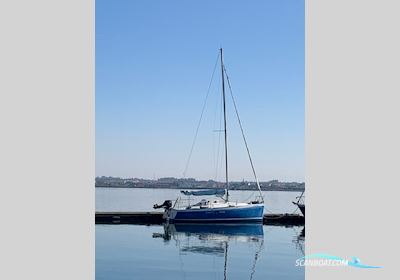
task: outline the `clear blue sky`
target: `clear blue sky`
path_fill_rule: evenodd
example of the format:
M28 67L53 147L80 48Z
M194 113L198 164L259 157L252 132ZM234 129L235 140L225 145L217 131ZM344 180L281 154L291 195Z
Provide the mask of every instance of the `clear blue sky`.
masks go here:
M257 173L261 181L275 179L282 181L304 181L304 0L216 1L212 0L194 1L176 0L122 1L96 0L96 176L109 176L155 178L170 176L182 177L193 137L219 48L223 46L225 64L228 72ZM187 176L202 179L223 179L221 169L216 177L216 154L219 133L212 131L218 129L220 110L216 110L220 98L220 72L217 71ZM231 106L228 101L228 128L230 180L253 180L246 153Z

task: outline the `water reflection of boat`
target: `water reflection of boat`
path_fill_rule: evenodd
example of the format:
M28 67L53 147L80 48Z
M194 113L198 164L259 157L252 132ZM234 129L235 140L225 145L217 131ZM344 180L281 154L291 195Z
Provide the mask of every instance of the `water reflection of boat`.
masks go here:
M235 247L240 243L249 245L249 250L254 251L254 256L252 259L250 270L250 279L252 279L255 272L258 257L263 248L264 240L263 226L259 224L199 224L164 224L164 234L158 233L153 234L154 238L161 237L166 241L174 240L179 250L179 255L196 254L210 255L224 258L223 279L227 280L228 264L229 256L228 251L230 244Z
M209 236L214 235L219 235L229 237L237 236L238 237L263 237L263 226L260 224L169 224L167 230L173 233L178 234L182 233L186 235L201 235L201 234Z
M297 234L297 235L293 241L296 245L296 248L300 250L303 256L304 255L305 255L304 247L305 243L305 228L304 226L299 234Z

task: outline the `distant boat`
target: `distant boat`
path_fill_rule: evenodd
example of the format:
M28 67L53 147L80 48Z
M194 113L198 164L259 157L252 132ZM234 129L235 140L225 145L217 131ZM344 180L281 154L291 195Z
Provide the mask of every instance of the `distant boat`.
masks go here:
M304 190L301 195L298 198L297 196L297 201L295 202L291 202L296 205L297 205L300 210L305 218L305 211L304 194Z
M222 94L223 106L224 126L225 166L225 190L217 189L181 192L186 195L192 195L196 196L203 195L214 195L221 198L217 198L209 200L203 199L198 203L191 205L182 206L182 201L179 196L173 205L171 200L166 201L160 205L154 205L154 208L165 208L164 218L171 223L215 223L238 222L255 222L262 223L263 219L264 205L264 201L260 186L256 174L239 117L234 99L232 98L236 114L241 130L243 138L256 182L257 187L260 194L254 201L248 202L234 202L229 200L228 160L226 114L225 78L226 78L230 89L229 79L226 73L223 61L223 51L221 47L219 55L221 68L222 82Z

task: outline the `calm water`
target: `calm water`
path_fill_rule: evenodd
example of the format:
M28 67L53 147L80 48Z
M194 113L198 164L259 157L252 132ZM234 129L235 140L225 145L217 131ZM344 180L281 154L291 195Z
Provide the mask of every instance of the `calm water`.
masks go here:
M295 260L304 255L304 234L303 227L288 227L253 225L177 225L151 226L129 225L96 225L96 279L215 279L219 280L228 279L304 279L304 268L295 266ZM126 210L137 211L152 210L152 204L173 198L179 193L175 190L113 189L96 189L96 211ZM290 203L299 193L266 192L266 204L268 209L274 212L292 212L294 208ZM232 191L232 197L246 197L252 192Z
M175 189L153 189L107 188L96 188L95 192L96 198L96 211L156 211L151 207L156 203L161 203L168 199L175 200L180 195L180 191ZM291 201L295 201L297 196L301 194L300 192L262 192L265 199L265 208L274 213L291 213L295 211L299 212L296 206L291 203ZM246 200L250 197L254 197L259 192L249 191L233 191L229 191L232 202L236 200L241 201ZM163 211L161 208L157 211Z

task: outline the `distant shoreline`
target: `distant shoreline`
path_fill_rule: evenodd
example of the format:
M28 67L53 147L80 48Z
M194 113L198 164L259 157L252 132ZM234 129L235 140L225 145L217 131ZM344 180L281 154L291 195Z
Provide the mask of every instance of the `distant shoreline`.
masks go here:
M155 187L157 186L151 187L144 187L124 186L95 186L95 188L100 188L121 189L172 189L179 190L192 189L190 190L197 189L211 189L213 188L202 187L204 188L189 187L185 188L177 187ZM260 190L265 191L278 191L297 192L301 192L305 190L304 188L283 188L272 187L268 188L263 188ZM240 191L241 190L252 191L256 191L256 189L252 188L240 188L232 187L234 188L230 188L230 190L236 190Z
M191 190L225 188L225 183L212 180L197 180L193 178L185 178L165 177L157 179L125 178L106 176L102 176L100 177L96 177L95 182L95 187L104 188L122 188L126 189L130 188L141 189L166 189ZM262 191L277 191L300 192L305 191L305 183L291 182L280 182L277 180L269 180L271 181L259 182ZM233 181L229 182L229 190L246 190L253 191L258 190L256 182L246 181Z

